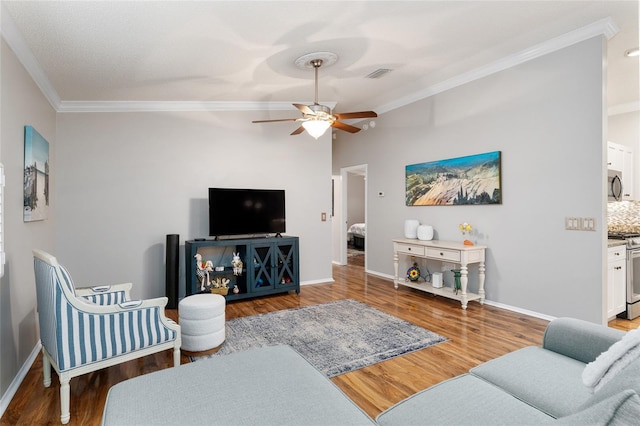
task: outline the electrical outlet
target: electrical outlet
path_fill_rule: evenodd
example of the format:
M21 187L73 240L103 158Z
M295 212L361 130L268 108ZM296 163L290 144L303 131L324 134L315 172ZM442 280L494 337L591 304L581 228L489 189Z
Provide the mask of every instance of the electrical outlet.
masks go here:
M572 230L595 231L596 229L596 219L592 217L565 217L565 230Z
M589 217L584 217L586 218L582 218L582 229L588 231L595 231L596 229L596 222L595 218Z
M580 229L579 218L575 217L566 217L565 220L565 229L568 230L578 230Z

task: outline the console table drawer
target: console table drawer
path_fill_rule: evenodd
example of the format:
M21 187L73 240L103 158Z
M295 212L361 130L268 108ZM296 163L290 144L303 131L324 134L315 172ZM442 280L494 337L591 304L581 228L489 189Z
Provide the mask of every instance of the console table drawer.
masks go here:
M397 243L397 251L402 253L415 255L420 256L424 256L425 254L425 247L416 245Z
M456 262L460 262L461 257L460 255L460 251L456 250L452 250L439 248L427 247L426 250L426 256L430 258L434 258L439 259Z

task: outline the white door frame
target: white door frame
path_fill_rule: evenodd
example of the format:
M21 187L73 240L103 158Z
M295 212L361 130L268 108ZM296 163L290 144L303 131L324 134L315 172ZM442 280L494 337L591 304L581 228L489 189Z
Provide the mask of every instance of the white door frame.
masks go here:
M365 227L368 221L367 216L367 210L368 202L367 198L368 194L368 183L367 181L368 167L367 163L359 165L341 168L342 193L341 222L339 235L340 241L340 264L345 265L347 264L347 220L348 178L349 173L360 172L364 174L365 184L364 206L365 216ZM368 231L365 240L365 272L367 268L368 236Z

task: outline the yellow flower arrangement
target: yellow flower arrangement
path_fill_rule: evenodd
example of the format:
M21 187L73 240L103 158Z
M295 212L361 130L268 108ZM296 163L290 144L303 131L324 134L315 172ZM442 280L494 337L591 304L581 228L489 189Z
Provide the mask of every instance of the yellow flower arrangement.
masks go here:
M466 223L459 224L459 229L463 235L467 234L468 233L470 235L473 229L471 225L471 224L464 222ZM473 246L474 244L473 242L467 239L465 239L463 243L468 246Z
M463 235L467 233L471 233L472 229L473 229L471 225L471 224L464 222L466 223L459 224L459 229L462 233Z

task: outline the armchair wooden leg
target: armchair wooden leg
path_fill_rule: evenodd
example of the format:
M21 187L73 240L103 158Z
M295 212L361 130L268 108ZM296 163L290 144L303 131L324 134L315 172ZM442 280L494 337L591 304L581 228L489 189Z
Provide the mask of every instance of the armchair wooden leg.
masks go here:
M47 354L46 353L44 347L42 350L43 369L44 383L44 387L49 387L51 384L51 364Z
M60 377L60 390L61 412L61 424L67 424L70 419L70 378L68 374L61 373L59 379Z
M180 366L180 348L178 347L174 347L173 355L174 363L174 367L176 367Z

